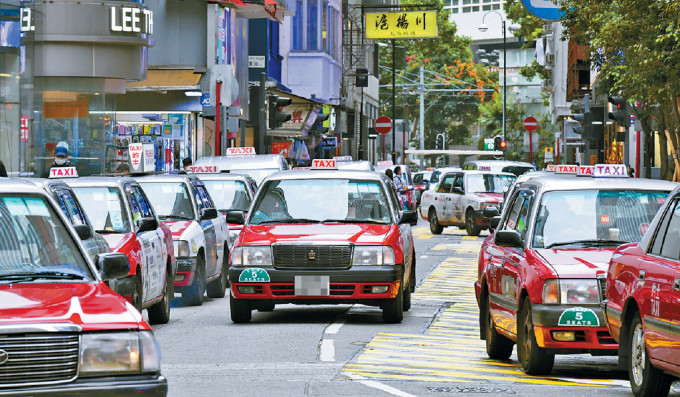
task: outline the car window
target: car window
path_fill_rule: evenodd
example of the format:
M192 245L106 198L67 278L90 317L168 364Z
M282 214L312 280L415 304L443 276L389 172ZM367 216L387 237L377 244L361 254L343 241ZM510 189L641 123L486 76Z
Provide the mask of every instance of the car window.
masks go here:
M453 180L452 188L456 188L457 187L461 189L462 192L463 190L463 175L459 174L458 173L455 177L454 182Z
M232 210L247 211L251 203L251 200L248 192L248 188L244 182L239 180L205 180L204 185L216 205L216 208L223 211Z
M442 193L449 193L451 190L452 185L455 178L455 175L449 175L445 176L438 189L437 192Z
M197 187L198 186L192 185L192 191L199 213L203 208L208 208L204 203L198 191Z
M671 203L667 208L666 212L660 221L658 228L649 252L651 254L657 255L661 255L661 248L662 250L665 234L669 223L671 219L671 215L670 214L676 203Z
M386 185L388 189L388 194L390 197L393 209L395 214L399 214L399 212L403 209L401 206L401 201L398 196L395 185L391 182L387 182Z
M199 196L203 204L204 208L215 208L215 206L211 199L211 197L205 187L201 185L197 185L196 188L199 194Z
M680 241L680 201L676 200L670 204L669 209L665 215L663 224L665 233L658 233L656 239L658 241L662 241L659 248L658 255L674 260L680 260L680 244L677 242ZM655 249L656 247L656 240L655 242Z
M514 196L511 201L511 206L507 216L502 225L500 230L517 230L517 226L519 215L525 200L525 197L521 193L523 192L518 192Z
M73 225L86 225L87 221L84 215L81 210L78 206L71 192L66 190L60 190L57 194L59 199L60 205L63 211L65 207L68 211L66 215L71 221Z
M191 220L194 219L194 212L190 196L185 184L181 182L139 182L153 208L160 218L181 219Z
M415 174L413 178L413 182L416 184L419 184L423 182L424 175L422 174L418 173L416 174Z
M518 191L517 198L513 204L505 229L506 230L515 230L520 233L523 241L525 239L529 224L529 218L533 201L534 192L529 190Z
M74 187L73 189L77 196L87 216L90 220L95 231L102 233L126 233L130 232L130 224L124 203L124 199L120 195L117 189L113 187L102 187Z
M467 180L466 193L503 193L508 190L511 184L515 180L515 176L492 174L469 174Z

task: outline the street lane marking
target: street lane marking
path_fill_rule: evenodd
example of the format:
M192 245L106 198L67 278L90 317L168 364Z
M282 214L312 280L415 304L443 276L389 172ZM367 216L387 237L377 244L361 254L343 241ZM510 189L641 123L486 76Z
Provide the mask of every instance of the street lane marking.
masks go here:
M335 361L335 354L334 339L322 339L320 349L320 361L327 362L331 362Z
M356 374L351 374L351 373L347 375L355 380L356 380L365 385L369 387L377 389L396 396L403 397L415 397L417 396L402 391L390 386L382 384L378 382L370 380L360 375Z
M344 321L340 322L337 322L330 325L326 328L325 333L326 334L332 335L337 334L337 333L342 326L344 325Z

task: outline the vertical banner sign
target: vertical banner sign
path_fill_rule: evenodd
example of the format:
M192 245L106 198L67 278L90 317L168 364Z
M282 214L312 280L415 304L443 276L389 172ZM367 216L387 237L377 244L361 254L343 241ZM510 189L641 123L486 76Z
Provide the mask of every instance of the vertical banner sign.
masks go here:
M143 172L155 172L155 158L154 143L143 143Z
M366 38L370 39L389 39L412 38L433 38L438 36L437 10L429 10L427 11L405 11L370 13L365 13Z
M28 142L29 128L29 120L28 115L21 115L20 124L20 138L21 142Z
M129 146L129 155L130 159L129 163L130 167L130 173L138 172L142 172L141 160L142 162L143 144L141 143L130 143Z

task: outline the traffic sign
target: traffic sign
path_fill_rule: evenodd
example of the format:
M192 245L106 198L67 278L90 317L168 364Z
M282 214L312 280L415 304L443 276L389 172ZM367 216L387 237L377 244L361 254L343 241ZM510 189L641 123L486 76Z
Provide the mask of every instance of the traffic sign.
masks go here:
M484 141L484 150L495 150L495 147L494 138L485 138Z
M534 117L530 116L526 118L525 117L523 124L524 128L529 132L532 132L536 130L538 126L537 120Z
M375 120L374 127L376 131L377 132L381 134L388 134L392 129L392 121L389 117L385 116L380 116Z
M563 18L564 14L560 9L559 2L555 1L547 0L522 0L522 3L529 13L541 19L551 21L557 21Z
M553 161L554 157L553 156L554 152L552 147L545 147L544 161L546 162L550 162Z

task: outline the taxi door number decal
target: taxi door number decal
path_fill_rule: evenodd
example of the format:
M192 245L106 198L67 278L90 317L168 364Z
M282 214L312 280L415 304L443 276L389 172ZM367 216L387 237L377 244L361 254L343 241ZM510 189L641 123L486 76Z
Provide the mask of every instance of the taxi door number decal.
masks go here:
M249 269L243 270L239 276L239 282L270 282L270 277L267 271L261 268L251 268Z
M601 325L597 316L593 310L586 308L577 307L568 309L562 312L558 321L558 326L588 326L597 327Z

